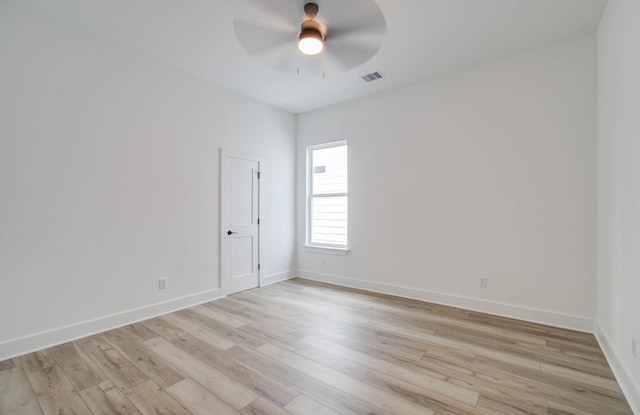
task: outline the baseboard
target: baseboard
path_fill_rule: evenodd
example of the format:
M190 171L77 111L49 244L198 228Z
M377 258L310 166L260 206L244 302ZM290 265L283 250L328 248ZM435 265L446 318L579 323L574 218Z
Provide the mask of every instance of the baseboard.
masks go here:
M67 342L143 320L224 297L220 289L216 289L200 293L119 313L104 317L71 325L0 343L0 361Z
M286 272L269 275L262 278L260 286L265 286L273 284L279 282L294 278L297 274L293 271L288 271Z
M564 314L543 310L528 308L515 305L493 302L472 298L395 285L361 280L346 277L320 273L304 270L298 270L297 276L301 278L379 293L392 295L444 305L457 307L480 312L553 326L591 333L594 329L594 320L590 318Z
M595 336L628 402L634 414L640 415L640 386L634 380L618 355L616 351L612 346L607 335L598 321L596 321L595 328Z

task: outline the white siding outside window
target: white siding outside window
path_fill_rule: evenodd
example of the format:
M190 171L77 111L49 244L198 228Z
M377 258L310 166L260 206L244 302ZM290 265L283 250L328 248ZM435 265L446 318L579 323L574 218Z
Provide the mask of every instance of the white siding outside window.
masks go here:
M347 143L343 141L308 148L308 174L309 178L308 187L308 218L307 245L314 246L343 249L347 248L348 237L347 233L348 225L348 178Z

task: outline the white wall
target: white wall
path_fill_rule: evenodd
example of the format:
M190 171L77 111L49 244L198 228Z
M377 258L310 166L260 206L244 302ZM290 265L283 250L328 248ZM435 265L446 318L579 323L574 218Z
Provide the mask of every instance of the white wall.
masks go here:
M620 382L636 412L640 414L640 68L640 2L629 0L610 0L598 30L598 212L597 329L600 341ZM631 340L634 336L638 341L637 359L631 355Z
M350 184L350 254L342 257L304 251L305 181L298 179L298 275L310 278L591 331L595 315L595 214L596 48L594 36L585 36L482 64L426 82L299 116L298 125L297 176L305 177L305 148L310 145L344 139L349 140ZM488 289L479 288L479 277L488 276Z
M220 296L219 249L219 148L225 148L265 156L263 217L264 273L268 281L290 276L295 268L295 117L190 76L129 51L73 30L42 16L3 2L0 10L0 359L120 324ZM168 277L168 290L158 291L158 278Z

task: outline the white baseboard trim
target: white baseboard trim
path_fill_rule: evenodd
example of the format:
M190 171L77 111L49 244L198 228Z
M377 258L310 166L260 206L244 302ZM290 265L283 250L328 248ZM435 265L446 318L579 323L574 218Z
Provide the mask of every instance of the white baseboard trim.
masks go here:
M220 289L212 290L151 305L71 325L0 343L0 361L88 336L150 318L218 299L224 297Z
M634 414L640 415L640 386L636 383L616 351L613 347L608 337L599 322L596 319L595 330L595 336L628 402Z
M260 286L265 286L273 284L279 282L294 278L297 274L293 271L286 271L286 272L265 276L262 278Z
M301 278L379 293L392 295L444 305L457 307L480 312L563 328L592 333L594 329L594 320L591 318L564 314L543 310L528 308L515 305L494 302L478 299L389 284L361 280L340 276L318 273L306 270L298 270L297 276Z

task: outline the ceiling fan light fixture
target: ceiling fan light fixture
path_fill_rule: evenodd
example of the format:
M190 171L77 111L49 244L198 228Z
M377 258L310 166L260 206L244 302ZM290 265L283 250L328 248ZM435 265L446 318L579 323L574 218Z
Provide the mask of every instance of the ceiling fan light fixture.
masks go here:
M305 6L305 10L308 19L302 23L300 33L298 39L298 48L304 55L316 55L323 51L325 33L321 24L314 19L317 12L317 5L314 3L309 3ZM316 6L314 8L309 6Z
M298 48L303 54L310 55L316 55L323 51L324 43L324 38L321 32L314 28L303 28L299 36Z

